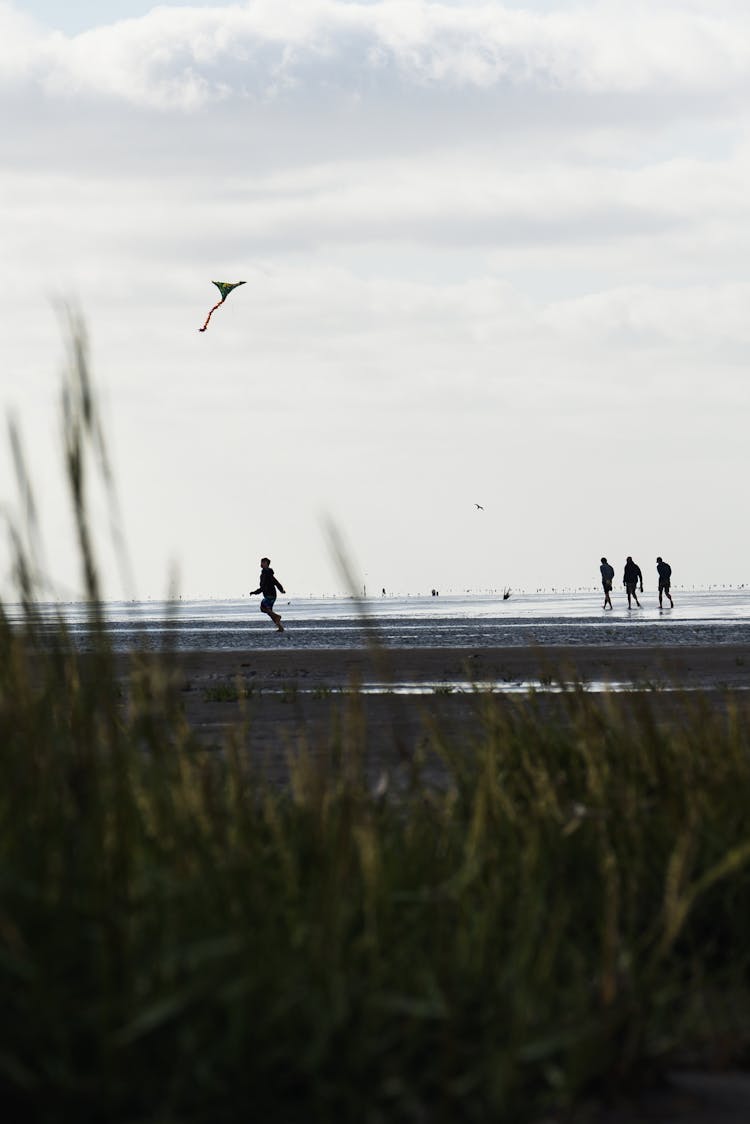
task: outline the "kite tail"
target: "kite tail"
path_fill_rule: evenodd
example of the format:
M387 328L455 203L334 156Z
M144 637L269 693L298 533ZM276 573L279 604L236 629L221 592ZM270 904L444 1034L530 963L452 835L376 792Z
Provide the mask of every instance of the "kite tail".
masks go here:
M203 326L198 330L203 333L207 328L212 315L217 308L223 303L225 298L222 298L217 304L212 307L209 313Z

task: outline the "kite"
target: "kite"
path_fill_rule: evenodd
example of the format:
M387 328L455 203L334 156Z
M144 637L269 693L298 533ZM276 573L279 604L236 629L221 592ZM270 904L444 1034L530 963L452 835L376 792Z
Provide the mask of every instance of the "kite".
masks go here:
M231 291L235 288L246 283L243 281L232 283L217 281L211 282L218 288L221 295L221 299L217 304L212 307L203 326L198 330L204 333L207 328L213 312L225 301Z

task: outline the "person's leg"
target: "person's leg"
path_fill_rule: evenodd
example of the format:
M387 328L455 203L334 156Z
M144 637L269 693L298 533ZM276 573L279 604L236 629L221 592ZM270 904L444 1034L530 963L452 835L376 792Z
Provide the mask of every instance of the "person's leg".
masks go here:
M275 602L275 598L272 599L268 598L264 599L269 609L269 615L276 626L278 631L285 631L281 623L281 615L275 611L274 606Z
M280 631L283 631L283 627L280 624L281 616L275 612L273 607L275 599L267 598L264 597L261 602L260 607L260 611L263 612L270 617L270 618Z

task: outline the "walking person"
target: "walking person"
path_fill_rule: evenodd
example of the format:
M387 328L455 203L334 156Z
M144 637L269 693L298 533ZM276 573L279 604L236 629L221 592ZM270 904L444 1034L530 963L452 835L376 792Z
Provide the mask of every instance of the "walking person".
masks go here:
M634 598L635 602L638 607L642 607L637 597L636 588L640 583L640 592L643 593L643 584L642 573L639 567L633 560L631 556L627 556L623 577L625 587L628 600L628 609L632 609L631 598Z
M657 566L658 580L659 609L663 608L662 600L663 594L666 594L672 609L674 605L670 590L671 586L671 566L659 556L656 560Z
M605 556L601 560L600 570L604 595L604 600L603 609L609 608L611 611L613 608L610 595L615 574L614 568L608 562Z
M264 556L260 561L261 569L259 581L259 588L251 592L251 596L262 593L262 599L260 605L260 611L268 615L276 625L278 631L283 632L284 628L281 622L281 615L274 611L277 588L282 594L286 592L281 584L276 578L273 570L270 566L270 559Z

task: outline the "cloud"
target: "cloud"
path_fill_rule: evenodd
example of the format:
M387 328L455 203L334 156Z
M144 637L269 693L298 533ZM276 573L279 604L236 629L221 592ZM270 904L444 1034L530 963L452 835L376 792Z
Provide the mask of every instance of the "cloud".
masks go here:
M255 0L221 9L157 7L148 15L70 37L37 29L8 2L0 6L0 67L5 85L38 88L50 97L107 97L140 107L191 112L207 104L235 100L251 105L301 105L310 100L350 99L353 106L377 103L407 91L424 98L444 92L506 96L513 90L534 90L558 94L697 95L746 91L750 72L750 15L717 1L710 16L688 3L613 3L577 6L543 14L493 3L449 4L415 0L386 0L373 4L346 3L342 0Z
M557 336L567 339L578 347L586 345L590 348L616 347L634 352L645 349L669 355L671 362L702 371L705 361L733 361L741 366L734 376L723 380L724 389L731 387L732 396L744 397L744 369L750 344L750 325L747 317L750 283L736 283L714 287L690 286L669 289L643 285L618 289L548 305L539 320ZM721 384L718 380L711 388L712 393L721 393Z
M0 123L7 166L93 173L106 166L108 174L228 177L378 157L409 160L433 150L482 149L495 164L532 161L641 163L659 157L681 127L676 152L699 150L709 133L731 146L744 123L750 56L750 18L718 1L710 21L687 1L660 7L611 3L539 13L493 3L445 4L396 0L367 4L330 0L266 0L214 9L159 7L140 19L127 20L70 37L39 27L0 0ZM622 222L637 219L628 207Z
M289 255L352 255L352 265L378 252L380 273L398 273L406 256L429 251L446 258L435 274L436 282L451 274L450 255L472 255L474 272L514 272L526 257L541 271L596 254L599 272L647 269L654 281L667 285L693 268L733 268L740 247L750 251L750 202L744 188L749 170L746 151L740 149L727 159L667 159L633 167L592 160L553 159L534 151L493 157L487 151L470 147L447 152L442 149L421 153L418 160L372 154L365 160L339 160L232 175L195 155L189 175L163 177L136 155L128 175L113 175L100 166L94 174L6 172L0 179L5 205L15 218L5 236L6 257L21 261L47 257L47 277L63 277L73 262L80 277L108 271L111 262L139 261L144 272L202 260L243 263ZM656 240L664 249L655 260Z

